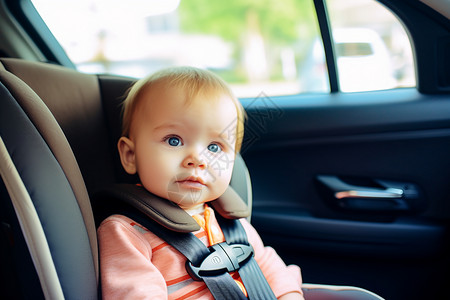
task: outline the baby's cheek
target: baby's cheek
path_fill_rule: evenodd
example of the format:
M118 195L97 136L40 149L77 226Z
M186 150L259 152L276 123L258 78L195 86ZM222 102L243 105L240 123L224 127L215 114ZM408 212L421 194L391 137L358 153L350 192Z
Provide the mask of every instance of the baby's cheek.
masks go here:
M230 161L220 161L218 159L215 163L210 165L208 169L209 175L215 178L216 179L223 180L227 180L227 178L231 178L233 167L234 162Z

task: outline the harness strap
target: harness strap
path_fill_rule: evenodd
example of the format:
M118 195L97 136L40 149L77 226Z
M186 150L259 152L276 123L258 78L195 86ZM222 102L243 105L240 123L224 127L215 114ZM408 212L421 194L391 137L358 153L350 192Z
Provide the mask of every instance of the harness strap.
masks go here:
M277 299L253 256L251 256L249 260L244 264L242 265L238 271L240 275L248 294L249 299ZM240 221L236 220L226 219L219 215L216 216L216 217L228 244L240 244L249 245L246 233Z
M138 212L133 212L129 210L118 212L132 219L148 229L171 245L187 258L188 261L195 265L200 265L204 258L210 254L210 250L194 235L191 233L183 233L172 231L156 223L152 220ZM211 276L203 276L202 278L215 299L245 300L247 299L230 275L231 274L225 272L223 274Z

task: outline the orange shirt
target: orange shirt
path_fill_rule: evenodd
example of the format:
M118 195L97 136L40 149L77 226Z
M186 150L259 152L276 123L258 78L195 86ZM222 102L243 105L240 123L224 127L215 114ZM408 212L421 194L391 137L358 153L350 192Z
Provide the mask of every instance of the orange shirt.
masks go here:
M194 281L187 273L185 266L186 258L174 248L145 228L126 217L119 215L114 215L104 220L98 230L98 236L100 249L101 275L103 299L214 299L203 281ZM282 260L271 247L265 247L256 231L246 220L242 219L242 223L255 252L255 258L277 298L289 292L297 292L302 294L300 269L296 266L286 266ZM224 237L212 209L208 207L207 217L200 216L193 217L203 226L200 230L194 233L206 246L224 241ZM207 220L209 229L202 222Z

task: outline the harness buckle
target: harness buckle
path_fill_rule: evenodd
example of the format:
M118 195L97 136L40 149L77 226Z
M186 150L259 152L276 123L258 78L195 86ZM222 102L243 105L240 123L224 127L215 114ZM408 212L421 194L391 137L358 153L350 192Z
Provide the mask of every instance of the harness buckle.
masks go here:
M231 272L239 270L241 265L242 265L255 253L251 245L235 244L230 245L224 242L210 246L209 249L211 252L201 263L199 267L193 266L189 259L186 263L186 270L193 279L200 282L204 276L210 276L219 275L227 272Z

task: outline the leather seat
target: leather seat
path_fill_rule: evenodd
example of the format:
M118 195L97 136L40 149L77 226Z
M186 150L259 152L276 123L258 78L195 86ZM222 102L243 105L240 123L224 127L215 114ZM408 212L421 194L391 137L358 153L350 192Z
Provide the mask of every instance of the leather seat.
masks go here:
M116 142L120 136L120 104L126 91L132 83L132 79L109 76L84 74L59 66L16 59L0 59L0 170L2 178L0 185L0 215L3 235L0 241L0 260L11 268L2 269L0 279L7 278L3 283L13 298L28 299L46 298L51 299L96 299L98 287L98 253L94 220L89 197L97 189L113 183L134 183L137 179L123 172L116 148ZM377 296L360 288L312 285L304 285L306 299L345 299L381 299ZM252 200L250 179L244 161L239 156L234 170L231 185L250 206Z

